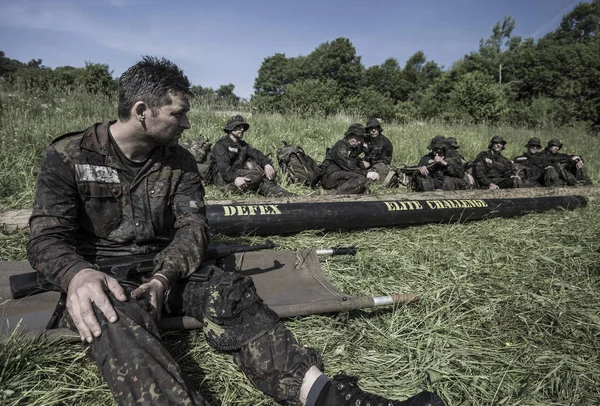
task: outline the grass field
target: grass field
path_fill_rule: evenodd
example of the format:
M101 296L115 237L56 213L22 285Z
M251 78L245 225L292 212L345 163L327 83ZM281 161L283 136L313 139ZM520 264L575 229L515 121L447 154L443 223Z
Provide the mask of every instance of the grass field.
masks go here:
M315 316L292 319L285 322L301 342L322 352L328 374L341 370L359 376L361 387L399 400L426 388L437 392L451 405L600 405L600 202L592 196L587 207L571 211L555 211L509 219L496 219L465 224L440 224L402 229L381 229L329 233L310 231L291 236L271 236L284 249L356 244L359 255L321 260L327 277L342 291L352 294L382 294L396 292L419 292L420 303L385 310L354 312L347 317ZM33 94L9 89L1 93L0 132L0 209L30 207L35 185L34 171L46 146L53 137L115 116L116 106L112 100L81 94ZM115 404L95 365L86 358L87 350L76 344L39 342L14 336L0 344L0 405L104 405ZM425 146L434 135L456 136L464 156L472 159L495 134L508 139L506 155L512 157L521 152L527 139L535 135L543 140L562 138L567 152L583 154L593 182L600 182L598 140L571 129L532 130L455 124L413 123L402 125L384 123L385 133L395 145L395 163L414 164L426 151ZM273 405L237 369L229 356L211 351L200 331L165 334L166 344L177 356L194 386L218 405ZM251 125L246 140L274 157L281 140L301 144L309 154L321 161L326 147L334 144L352 122L366 120L362 117L303 118L256 114L247 118ZM192 128L185 137L216 140L228 115L199 106L191 110ZM26 231L0 236L0 260L25 259ZM209 187L206 199L230 198L227 194ZM290 185L289 190L308 195L311 189ZM215 235L214 241L236 241Z

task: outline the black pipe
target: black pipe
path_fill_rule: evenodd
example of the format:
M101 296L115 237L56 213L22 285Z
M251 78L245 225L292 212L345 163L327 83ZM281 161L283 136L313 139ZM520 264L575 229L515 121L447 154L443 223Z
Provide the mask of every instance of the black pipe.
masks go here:
M289 234L311 229L332 230L380 227L404 227L429 223L449 223L479 220L495 217L511 217L533 212L541 212L553 209L570 210L587 205L587 198L580 196L553 196L526 198L478 199L444 199L441 195L439 199L413 200L298 202L272 203L267 204L255 203L207 205L207 219L211 232L227 235L253 234L258 235Z

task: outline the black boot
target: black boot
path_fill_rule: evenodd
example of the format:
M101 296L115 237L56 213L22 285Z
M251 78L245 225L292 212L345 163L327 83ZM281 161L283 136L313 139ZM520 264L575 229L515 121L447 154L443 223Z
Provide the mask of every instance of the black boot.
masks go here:
M359 388L357 384L358 378L341 374L333 377L332 381L332 385L328 393L325 404L329 406L443 406L445 405L441 398L434 393L425 391L418 394L403 401L390 400L380 396L366 392Z

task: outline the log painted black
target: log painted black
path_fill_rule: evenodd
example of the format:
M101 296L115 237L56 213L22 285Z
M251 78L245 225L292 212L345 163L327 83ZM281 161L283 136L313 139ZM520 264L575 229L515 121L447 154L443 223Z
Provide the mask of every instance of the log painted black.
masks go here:
M272 203L266 204L256 203L207 205L207 219L211 232L227 235L238 235L245 234L260 235L289 234L311 229L331 230L382 227L403 227L431 223L450 223L480 220L495 217L511 217L533 212L541 212L552 209L572 210L587 205L587 198L580 196L555 196L524 198L482 199L444 199L441 195L439 199L413 200L298 202Z

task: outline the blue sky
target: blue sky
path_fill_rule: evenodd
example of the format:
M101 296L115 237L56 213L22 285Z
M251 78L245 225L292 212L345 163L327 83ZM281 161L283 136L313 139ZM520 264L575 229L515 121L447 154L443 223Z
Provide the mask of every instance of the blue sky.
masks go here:
M179 65L194 84L216 88L222 84L234 83L237 96L249 97L253 90L253 83L263 59L280 51L289 57L308 54L320 44L341 37L349 38L366 67L380 64L389 57L396 58L402 66L411 55L421 49L429 59L447 67L466 54L477 49L480 39L488 37L494 24L509 15L516 19L515 35L538 38L555 29L563 16L574 8L581 0L372 0L368 1L342 0L215 0L211 1L176 0L170 1L140 0L0 0L0 48L8 57L25 62L40 57L46 66L84 66L85 61L108 64L116 77L143 55L154 55L169 58Z

